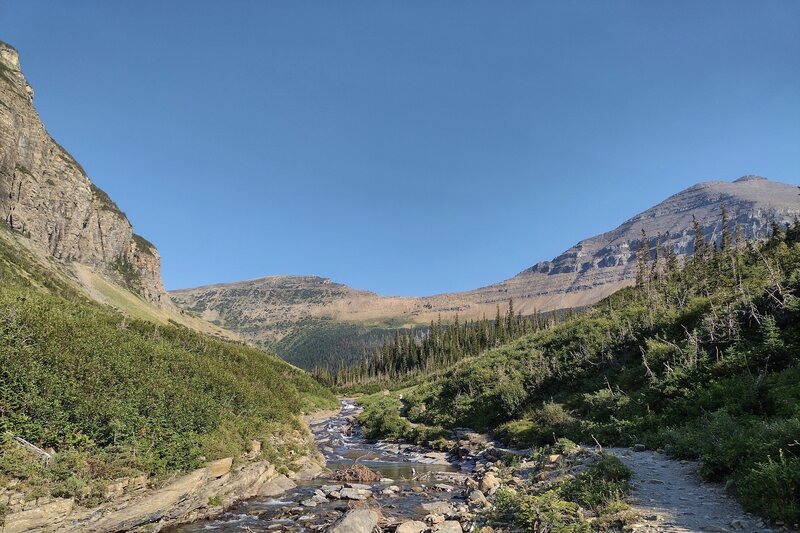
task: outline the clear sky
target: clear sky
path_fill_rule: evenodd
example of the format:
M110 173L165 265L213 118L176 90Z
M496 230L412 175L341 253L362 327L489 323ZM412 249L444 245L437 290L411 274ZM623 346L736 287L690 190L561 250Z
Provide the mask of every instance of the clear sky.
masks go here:
M714 1L393 1L80 1L0 0L0 38L19 48L24 71L36 91L36 105L50 133L80 161L94 181L114 198L141 234L159 246L168 289L279 274L315 274L386 294L417 295L474 288L507 278L538 261L551 258L583 238L613 228L628 217L698 181L756 173L787 183L800 183L800 2L794 0Z

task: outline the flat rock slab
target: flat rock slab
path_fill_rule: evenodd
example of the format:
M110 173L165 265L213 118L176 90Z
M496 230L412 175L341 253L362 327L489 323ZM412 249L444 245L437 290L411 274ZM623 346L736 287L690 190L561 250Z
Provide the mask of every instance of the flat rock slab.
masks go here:
M454 520L448 520L434 525L430 530L434 532L445 533L463 533L463 530L459 522Z
M427 525L425 522L417 521L406 521L398 526L395 533L421 533L427 530Z
M452 514L454 510L451 504L447 502L443 501L435 501L433 502L427 502L421 504L422 509L427 512L432 514L443 515L447 515Z
M270 497L279 495L297 486L294 482L284 475L280 475L265 483L258 492L258 496L265 496Z
M377 512L367 509L361 509L350 511L328 530L331 533L372 533L373 529L377 526L378 520L378 516Z

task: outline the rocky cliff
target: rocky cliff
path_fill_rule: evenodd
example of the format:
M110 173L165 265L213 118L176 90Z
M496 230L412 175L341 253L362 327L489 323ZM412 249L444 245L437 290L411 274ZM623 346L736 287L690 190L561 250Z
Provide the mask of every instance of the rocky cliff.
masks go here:
M471 291L414 298L388 297L354 289L322 278L283 276L176 291L171 294L179 306L234 331L255 342L272 348L295 363L308 366L315 362L348 354L357 357L360 349L353 349L352 335L356 334L365 342L374 342L380 331L390 333L392 327L414 323L425 323L441 315L446 317L457 313L463 317L494 316L497 304L504 308L510 298L514 298L515 308L525 313L589 305L633 282L636 274L635 252L642 244L641 231L645 231L652 247L657 239L674 250L679 257L692 253L692 216L696 219L709 240L719 239L721 229L721 207L723 203L744 237L749 239L767 236L771 222L788 223L800 214L800 191L797 186L774 182L758 176L745 176L732 182L714 181L697 184L632 217L613 230L581 241L551 261L540 262L505 281Z
M63 264L78 263L87 266L133 291L152 303L168 307L172 305L161 280L159 254L153 245L133 233L131 223L113 201L90 181L80 164L48 134L33 105L34 92L21 72L18 52L12 47L0 41L0 218L10 229L28 238L32 247L42 250Z

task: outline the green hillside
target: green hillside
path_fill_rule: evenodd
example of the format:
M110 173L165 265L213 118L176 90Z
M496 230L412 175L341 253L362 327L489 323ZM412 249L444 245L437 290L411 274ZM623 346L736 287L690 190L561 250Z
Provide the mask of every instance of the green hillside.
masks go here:
M726 481L745 507L770 518L796 523L800 517L800 296L800 225L786 230L774 226L772 239L761 245L736 244L733 230L716 243L695 242L697 253L684 268L679 268L673 257L659 249L639 250L639 286L620 291L581 315L438 371L402 394L409 420L429 426L428 432L416 427L415 434L436 434L435 427L469 427L492 430L499 437L518 446L552 445L559 437L592 444L597 440L604 445L642 444L701 462L701 475L709 480Z
M0 485L16 477L29 494L75 495L82 502L99 498L105 480L141 473L157 477L194 468L209 460L243 453L252 439L264 440L263 454L278 462L303 439L289 437L303 431L298 414L336 405L334 396L304 373L272 355L248 346L218 340L181 326L157 324L127 317L87 300L54 265L31 255L3 228L0 240L0 454ZM14 436L56 451L47 467L15 443Z

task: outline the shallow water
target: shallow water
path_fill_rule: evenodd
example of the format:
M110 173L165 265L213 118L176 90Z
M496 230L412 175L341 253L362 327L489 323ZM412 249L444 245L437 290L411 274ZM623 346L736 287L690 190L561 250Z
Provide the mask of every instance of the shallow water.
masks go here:
M420 506L425 501L461 499L459 491L445 492L419 491L439 483L457 485L458 467L454 465L430 464L433 459L424 457L425 452L414 447L381 442L369 442L364 439L359 429L353 422L358 409L352 402L344 400L338 415L320 424L312 425L311 430L331 470L352 465L356 461L377 471L390 480L371 484L375 492L394 484L400 486L401 492L394 495L376 495L372 502L380 506L384 516L398 520L419 519L426 514ZM183 533L209 531L304 531L319 530L320 526L331 522L352 503L345 500L334 500L312 507L301 507L300 502L311 497L316 489L325 484L337 484L337 482L322 477L314 480L298 482L298 487L276 498L256 498L244 501L214 520L200 521L170 529L170 531Z

